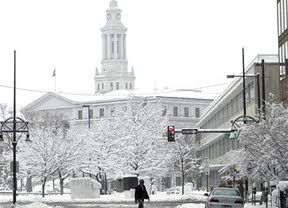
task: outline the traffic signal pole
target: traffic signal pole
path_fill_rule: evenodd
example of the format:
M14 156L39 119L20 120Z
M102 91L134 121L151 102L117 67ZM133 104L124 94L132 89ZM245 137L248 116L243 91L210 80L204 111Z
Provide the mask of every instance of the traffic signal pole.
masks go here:
M190 134L207 133L232 133L237 131L237 129L232 129L234 128L228 129L207 129L189 128L182 129L180 130L176 130L174 126L168 126L167 130L168 142L175 142L175 133L180 133L185 135L186 134Z

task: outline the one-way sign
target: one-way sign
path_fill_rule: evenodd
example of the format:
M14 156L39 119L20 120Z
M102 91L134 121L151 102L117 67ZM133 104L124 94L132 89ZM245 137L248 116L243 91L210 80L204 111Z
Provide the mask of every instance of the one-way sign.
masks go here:
M197 134L198 133L198 129L182 129L182 134Z

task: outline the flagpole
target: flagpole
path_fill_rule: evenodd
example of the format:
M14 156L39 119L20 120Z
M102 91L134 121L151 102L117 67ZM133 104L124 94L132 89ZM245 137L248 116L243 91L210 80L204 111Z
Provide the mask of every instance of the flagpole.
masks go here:
M54 91L56 94L56 74L54 77Z
M54 91L56 94L56 67L54 67L54 70L52 75L54 78Z

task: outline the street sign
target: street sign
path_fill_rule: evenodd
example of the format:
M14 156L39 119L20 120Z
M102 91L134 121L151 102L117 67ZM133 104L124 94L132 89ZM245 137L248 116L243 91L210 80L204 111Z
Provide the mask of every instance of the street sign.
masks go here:
M182 134L197 134L198 133L198 129L182 129Z

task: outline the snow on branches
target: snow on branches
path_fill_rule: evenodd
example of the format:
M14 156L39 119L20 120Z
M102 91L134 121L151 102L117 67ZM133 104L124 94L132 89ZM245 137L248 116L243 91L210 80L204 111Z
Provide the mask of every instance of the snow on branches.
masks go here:
M241 146L243 149L238 151L238 156L230 157L235 165L237 170L239 171L241 176L248 176L254 179L267 180L278 180L287 179L288 175L288 127L287 129L288 121L288 109L281 104L271 103L273 104L267 104L266 111L266 120L262 120L258 123L256 123L243 127L239 137Z

